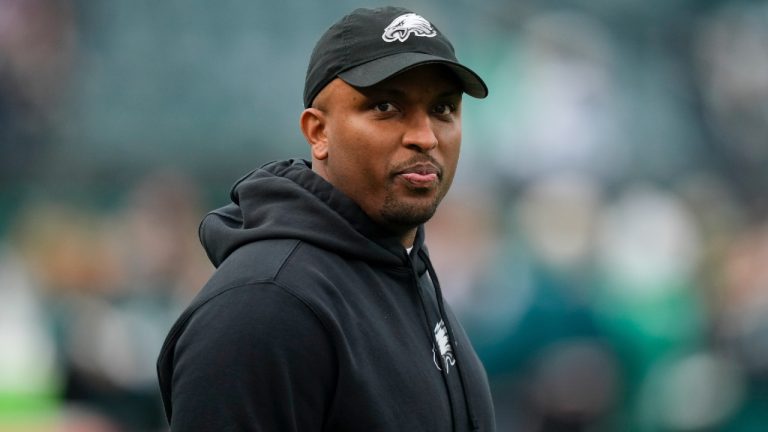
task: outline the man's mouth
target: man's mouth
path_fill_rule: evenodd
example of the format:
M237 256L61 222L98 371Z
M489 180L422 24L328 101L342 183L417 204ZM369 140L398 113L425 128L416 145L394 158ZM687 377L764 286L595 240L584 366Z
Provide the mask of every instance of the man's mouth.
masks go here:
M399 172L396 174L399 176L412 186L420 188L424 188L432 186L438 182L440 175L440 170L434 165L430 163L419 163L410 166Z

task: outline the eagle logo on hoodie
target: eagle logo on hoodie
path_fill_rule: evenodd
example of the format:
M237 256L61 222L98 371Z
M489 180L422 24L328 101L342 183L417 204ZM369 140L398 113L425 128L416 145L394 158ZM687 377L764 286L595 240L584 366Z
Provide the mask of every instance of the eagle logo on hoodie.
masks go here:
M421 37L433 37L437 35L436 30L432 27L431 23L421 16L414 13L409 13L396 17L385 29L381 39L387 42L392 42L397 41L404 42L409 38L411 34Z
M452 348L450 344L445 324L443 320L440 320L436 325L434 329L435 339L439 349L443 364L447 374L449 371L449 367L455 365L455 360ZM438 370L443 370L440 365L437 359L437 354L435 349L433 346L433 359Z

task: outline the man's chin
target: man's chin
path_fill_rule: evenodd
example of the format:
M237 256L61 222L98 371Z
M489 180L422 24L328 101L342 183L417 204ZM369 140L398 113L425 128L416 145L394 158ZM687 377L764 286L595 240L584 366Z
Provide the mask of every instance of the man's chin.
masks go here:
M411 229L423 224L432 218L437 208L437 203L434 199L427 202L391 201L387 200L380 214L384 223L393 227L399 227L403 229Z

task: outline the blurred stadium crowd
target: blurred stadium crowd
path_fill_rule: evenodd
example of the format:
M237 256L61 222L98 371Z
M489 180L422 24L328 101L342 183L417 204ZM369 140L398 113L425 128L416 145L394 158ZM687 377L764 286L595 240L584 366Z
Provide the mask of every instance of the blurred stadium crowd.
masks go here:
M461 315L490 376L500 431L768 431L768 1L621 0L471 1L412 2L409 7L426 15L455 41L460 58L486 78L492 95L485 101L465 100L463 155L454 188L427 229L428 242L448 300ZM225 203L229 185L250 169L277 158L308 156L297 127L305 63L316 37L341 14L373 2L233 2L175 1L0 0L0 431L126 432L166 430L155 381L154 361L171 322L213 270L197 242L196 228L205 211Z

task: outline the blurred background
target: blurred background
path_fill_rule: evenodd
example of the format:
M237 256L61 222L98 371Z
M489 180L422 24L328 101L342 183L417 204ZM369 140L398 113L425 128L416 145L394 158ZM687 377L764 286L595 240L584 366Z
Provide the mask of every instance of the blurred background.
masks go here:
M768 41L768 1L663 0L446 0L409 2L408 7L427 17L453 40L460 59L482 75L491 89L487 100L465 99L462 159L454 188L428 227L428 241L447 297L462 319L490 376L500 431L768 431ZM0 0L0 431L130 432L166 430L153 367L163 338L176 316L213 271L196 240L196 225L207 210L227 203L229 187L244 173L274 159L309 156L298 126L305 65L317 37L337 19L357 6L382 5L366 1L180 1Z

